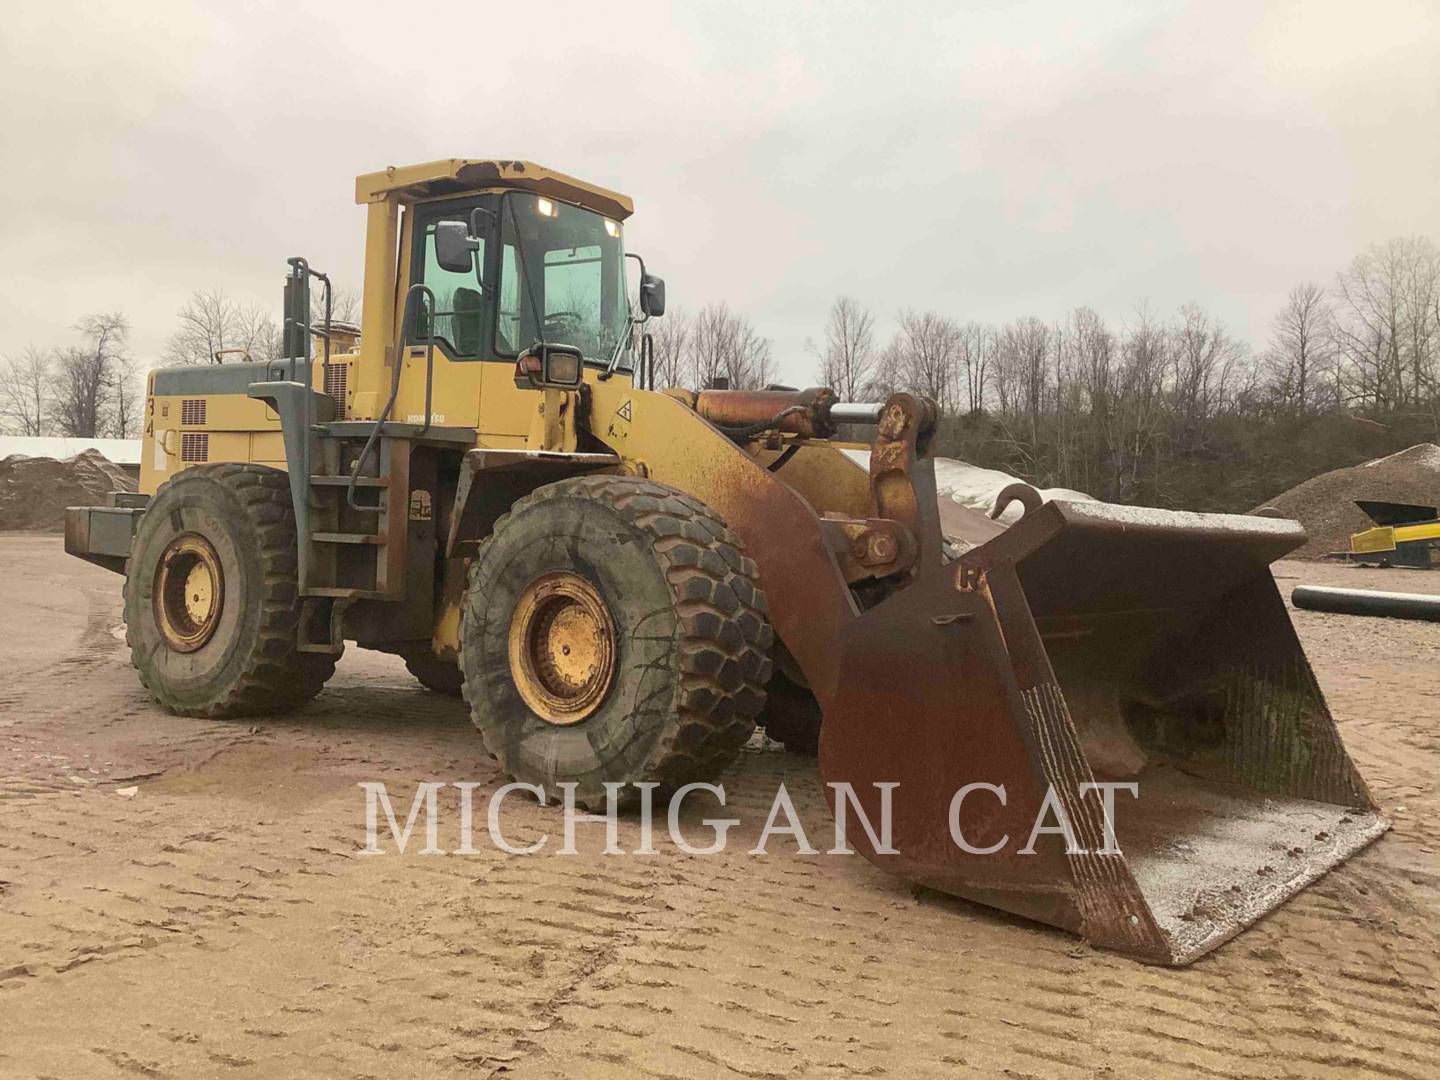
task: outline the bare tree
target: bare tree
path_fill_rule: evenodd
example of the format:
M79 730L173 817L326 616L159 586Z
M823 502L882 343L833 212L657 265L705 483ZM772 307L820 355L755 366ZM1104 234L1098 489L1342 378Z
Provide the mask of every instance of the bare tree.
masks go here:
M683 386L687 380L687 353L689 342L691 321L688 315L680 311L672 311L651 325L655 328L649 330L653 344L655 386L662 388Z
M54 412L63 435L86 438L100 437L111 431L116 418L116 394L127 375L129 364L126 348L129 331L128 321L119 313L85 316L76 327L85 337L85 345L64 348L60 355Z
M957 404L960 379L960 327L952 320L933 312L917 313L907 309L899 315L900 328L884 362L895 370L904 389L930 397L938 403L943 413L954 413Z
M332 321L359 326L361 314L361 295L357 290L341 287L337 287L332 290L331 313ZM318 327L324 324L324 299L323 288L316 286L311 289L311 314L312 324Z
M1171 349L1171 333L1159 321L1147 304L1142 303L1137 310L1135 322L1124 333L1120 349L1119 385L1116 400L1116 414L1110 444L1114 471L1107 489L1113 498L1127 502L1144 497L1142 478L1148 461L1153 473L1164 405L1164 382Z
M112 406L110 433L116 438L127 439L139 436L143 403L142 382L133 359L127 356L119 359L115 365L111 396Z
M54 362L51 354L32 345L18 358L8 358L0 372L0 416L5 419L7 427L23 436L42 436L48 433L51 416L53 393L52 387Z
M731 311L724 302L705 306L695 316L688 334L687 375L695 388L704 388L718 379L726 379L731 389L751 389L765 386L772 380L774 366L770 340L758 334L748 319Z
M996 339L993 329L977 322L971 321L960 328L956 342L960 370L965 384L964 406L969 413L974 413L984 408L986 388L995 351Z
M823 349L818 352L821 384L834 390L842 401L856 401L866 385L875 363L874 322L872 314L852 298L843 296L835 300L828 312Z
M882 401L901 389L905 382L902 370L903 364L903 350L898 335L885 345L877 354L863 392L862 396L871 401Z
M1306 282L1292 289L1284 306L1276 317L1270 347L1266 359L1273 371L1281 399L1300 413L1306 413L1317 394L1316 386L1317 376L1329 366L1332 350L1330 305L1324 290L1317 284Z
M997 331L995 361L992 370L992 383L1000 413L1036 418L1046 399L1053 342L1050 328L1037 318L1025 317L1009 324Z
M281 347L281 335L273 319L259 305L243 303L231 298L220 288L194 292L179 312L180 326L170 337L165 348L165 360L178 366L215 363L215 352L225 348L245 348L253 359L267 361L278 357Z
M1053 399L1051 369L1058 355L1054 333L1047 325L1035 317L1026 317L1013 322L1002 329L997 338L994 383L999 404L1002 430L1025 475L1033 477L1039 474L1039 466L1046 452L1041 437L1041 414Z
M1435 384L1437 355L1440 350L1440 253L1433 242L1421 237L1397 238L1372 247L1354 259L1348 268L1336 277L1334 330L1336 345L1347 361L1360 404L1381 410L1419 403Z
M1231 374L1245 352L1244 345L1230 336L1216 320L1197 305L1188 303L1181 309L1179 322L1174 332L1171 356L1172 390L1183 420L1190 424L1210 416L1224 403L1231 386Z

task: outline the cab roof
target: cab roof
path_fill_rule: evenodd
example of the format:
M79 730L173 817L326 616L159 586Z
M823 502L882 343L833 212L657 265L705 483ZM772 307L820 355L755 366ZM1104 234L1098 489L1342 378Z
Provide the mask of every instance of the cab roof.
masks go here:
M356 181L356 202L362 204L379 202L393 195L406 202L474 191L498 186L515 188L583 206L620 221L633 213L633 202L628 196L597 186L528 161L489 159L445 159L437 161L403 167L391 166L384 171L360 175Z

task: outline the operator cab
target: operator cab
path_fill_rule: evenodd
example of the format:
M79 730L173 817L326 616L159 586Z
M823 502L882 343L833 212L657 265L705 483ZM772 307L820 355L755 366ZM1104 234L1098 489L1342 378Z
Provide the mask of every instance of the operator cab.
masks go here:
M408 339L423 342L430 332L454 359L516 359L537 342L577 348L586 364L632 370L631 315L627 298L621 223L590 210L520 190L417 207L411 281L423 282L434 292L436 309L432 325L423 305L416 305Z
M632 305L628 291L622 222L633 210L629 198L527 162L450 160L362 176L357 182L357 201L405 206L401 259L410 292L418 292L394 314L408 346L430 344L449 361L509 360L554 350L577 358L584 368L634 373L641 348L636 326L664 309L664 282L646 273L639 256L638 304Z

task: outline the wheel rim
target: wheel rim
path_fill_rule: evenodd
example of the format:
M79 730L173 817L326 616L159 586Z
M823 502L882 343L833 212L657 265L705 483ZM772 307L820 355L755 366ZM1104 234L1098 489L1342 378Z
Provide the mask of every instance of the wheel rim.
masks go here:
M168 646L178 652L192 652L200 648L211 638L220 619L224 600L223 574L218 556L209 542L197 534L187 533L172 540L162 553L156 573L153 598L156 621Z
M612 683L615 669L615 639L613 621L597 590L586 580L570 572L554 572L540 576L525 589L515 607L509 634L509 656L512 678L523 699L537 716L549 723L564 726L580 722L596 710Z

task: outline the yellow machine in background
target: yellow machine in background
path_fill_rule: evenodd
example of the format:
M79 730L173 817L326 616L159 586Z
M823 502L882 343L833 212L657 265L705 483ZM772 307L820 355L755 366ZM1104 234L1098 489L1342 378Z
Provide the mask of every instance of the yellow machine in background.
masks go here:
M482 741L505 773L592 806L718 778L760 723L792 745L819 741L821 777L849 789L870 822L891 817L891 844L850 840L866 857L908 878L1082 933L1095 942L1155 961L1185 964L1232 935L1387 828L1345 751L1267 567L1305 539L1294 522L1036 500L1011 528L950 505L946 532L976 540L963 552L943 544L929 447L938 420L933 402L902 393L878 404L839 403L830 390L655 389L644 322L664 312L664 284L622 247L629 198L524 161L455 159L361 176L355 190L368 218L359 348L346 348L330 315L330 281L301 258L289 259L283 360L155 370L148 381L141 494L67 513L66 550L124 574L127 636L134 664L155 699L177 713L220 718L295 708L319 693L348 642L401 655L426 686L466 696ZM873 430L867 468L853 462L835 434L842 423ZM1075 843L1047 834L1018 851L1042 811L1068 819ZM1102 811L1106 785L1137 789L1117 822ZM966 791L978 809L960 843L953 820Z
M1376 523L1375 527L1351 535L1348 552L1335 553L1351 561L1382 566L1402 566L1428 570L1432 566L1431 549L1440 539L1440 518L1435 507L1371 500L1356 500L1355 505Z

